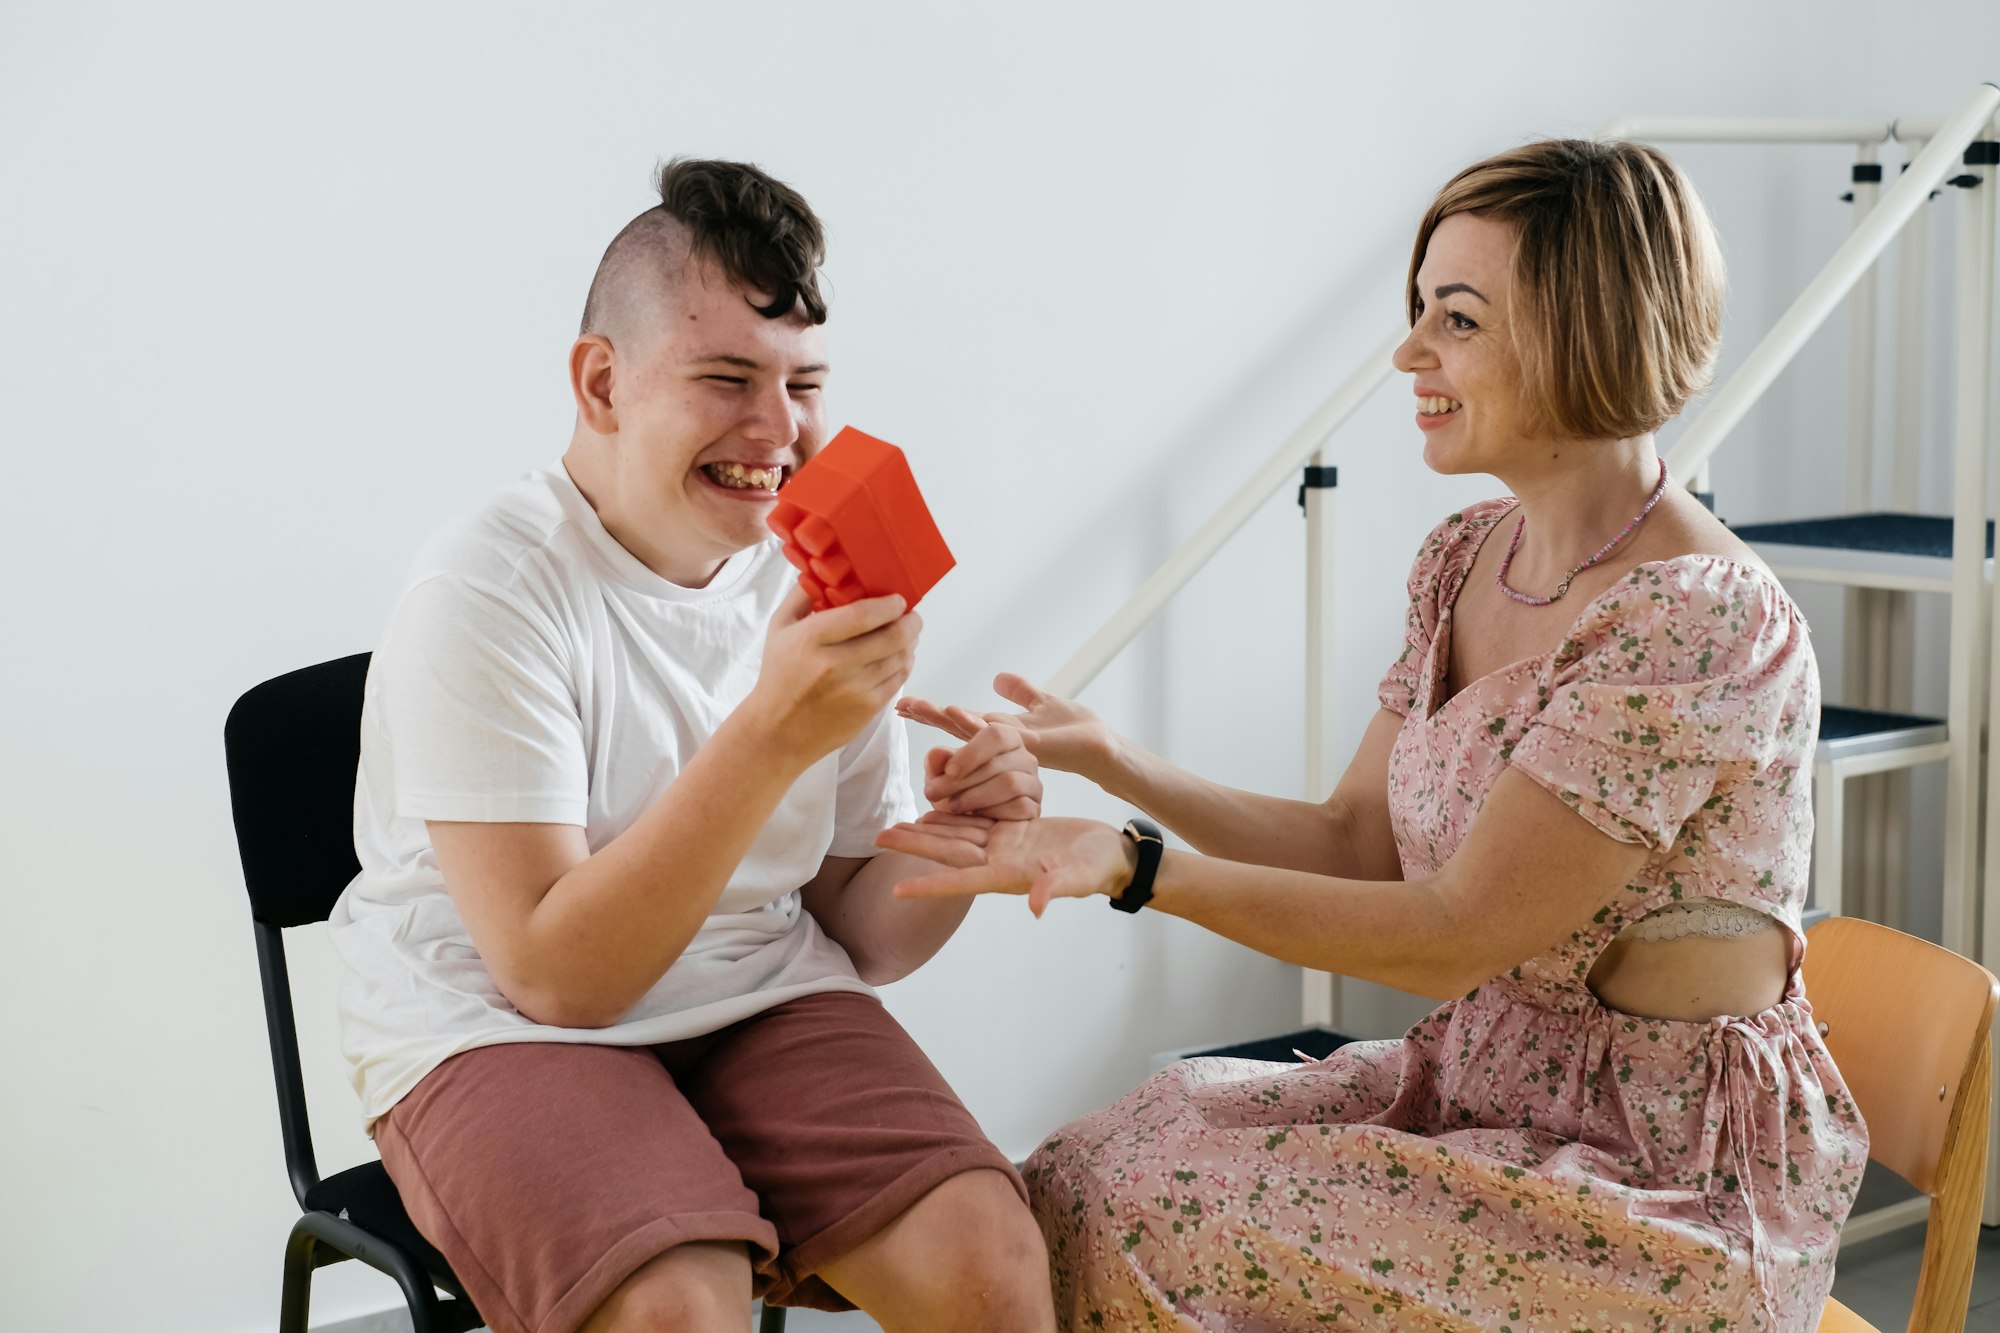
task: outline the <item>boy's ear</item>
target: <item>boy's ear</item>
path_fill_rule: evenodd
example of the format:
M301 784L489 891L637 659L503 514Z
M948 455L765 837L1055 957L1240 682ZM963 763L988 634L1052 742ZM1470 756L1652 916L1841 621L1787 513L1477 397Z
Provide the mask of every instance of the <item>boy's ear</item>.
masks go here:
M616 411L612 401L613 380L617 369L617 354L609 339L602 334L591 333L580 336L572 346L569 361L570 380L580 419L593 432L602 435L614 435L618 428Z

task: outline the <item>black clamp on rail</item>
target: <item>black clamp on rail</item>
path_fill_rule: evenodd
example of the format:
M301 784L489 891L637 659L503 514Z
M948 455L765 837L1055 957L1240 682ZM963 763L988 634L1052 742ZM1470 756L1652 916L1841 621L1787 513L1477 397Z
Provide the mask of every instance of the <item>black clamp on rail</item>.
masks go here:
M1882 166L1878 163L1855 163L1852 168L1851 180L1856 183L1880 183L1883 178ZM1849 191L1841 196L1843 202L1853 202L1855 197L1853 192Z
M1337 467L1307 465L1304 469L1304 478L1298 490L1297 497L1299 506L1303 512L1306 507L1306 494L1309 489L1332 489L1337 487Z
M1906 161L1900 165L1899 172L1905 172L1909 169L1910 163ZM1931 199L1936 199L1941 191L1935 189L1930 192L1928 197Z
M1970 166L2000 166L2000 140L1977 140L1968 145L1963 158L1964 164ZM1981 183L1982 178L1974 173L1966 173L1949 179L1944 184L1964 188L1974 188Z

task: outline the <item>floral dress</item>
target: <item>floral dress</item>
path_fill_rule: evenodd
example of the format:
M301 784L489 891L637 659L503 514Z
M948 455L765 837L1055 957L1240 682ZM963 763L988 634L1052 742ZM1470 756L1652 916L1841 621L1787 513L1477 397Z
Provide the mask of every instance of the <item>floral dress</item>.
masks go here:
M1496 777L1510 765L1556 794L1600 830L1652 850L1644 869L1563 940L1426 1017L1399 1040L1357 1043L1300 1066L1211 1058L1186 1061L1047 1139L1024 1171L1050 1249L1059 1315L1070 1329L1283 1330L1328 1328L1548 1331L1812 1330L1832 1280L1836 1239L1867 1161L1866 1129L1818 1034L1797 974L1812 825L1808 781L1818 710L1817 672L1802 616L1764 569L1704 554L1642 564L1583 608L1557 650L1510 664L1443 699L1452 607L1484 536L1514 504L1500 499L1454 515L1430 535L1412 570L1406 647L1380 688L1382 704L1406 716L1390 762L1389 808L1406 880L1434 874L1459 845ZM1585 984L1594 961L1622 928L1661 907L1704 896L1755 907L1793 933L1793 968L1784 999L1756 1015L1683 1022L1637 1017L1602 1006Z

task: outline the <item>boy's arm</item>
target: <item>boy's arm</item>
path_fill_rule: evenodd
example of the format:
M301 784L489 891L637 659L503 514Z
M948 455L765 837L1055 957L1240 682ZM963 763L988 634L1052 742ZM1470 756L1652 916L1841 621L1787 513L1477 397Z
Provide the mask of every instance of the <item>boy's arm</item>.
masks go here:
M902 612L901 598L873 599L809 616L805 598L796 592L774 620L757 686L633 825L592 854L581 827L563 824L427 821L445 884L496 984L525 1016L554 1026L599 1027L615 1023L666 972L698 931L751 844L797 777L822 756L841 746L892 699L908 672L921 622Z
M934 864L902 853L884 852L871 858L826 857L816 878L801 888L801 900L826 934L846 950L861 979L871 985L887 984L908 975L937 952L956 930L969 908L969 900L895 899L893 889L901 880L935 872Z
M772 747L740 713L726 720L656 801L632 826L592 855L579 825L427 821L427 827L448 890L497 985L520 1012L537 1022L560 1027L603 1027L615 1022L672 966L702 926L751 843L797 776L791 765L776 762Z

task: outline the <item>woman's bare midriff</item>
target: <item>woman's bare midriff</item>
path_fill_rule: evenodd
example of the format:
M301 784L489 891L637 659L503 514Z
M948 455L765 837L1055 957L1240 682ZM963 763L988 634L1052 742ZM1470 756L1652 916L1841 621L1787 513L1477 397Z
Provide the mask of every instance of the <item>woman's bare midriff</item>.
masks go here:
M1776 1004L1785 993L1790 962L1791 934L1781 926L1742 936L1690 936L1667 940L1615 939L1600 956L1587 979L1591 990L1605 1006L1642 1017L1682 1021L1753 1015Z

